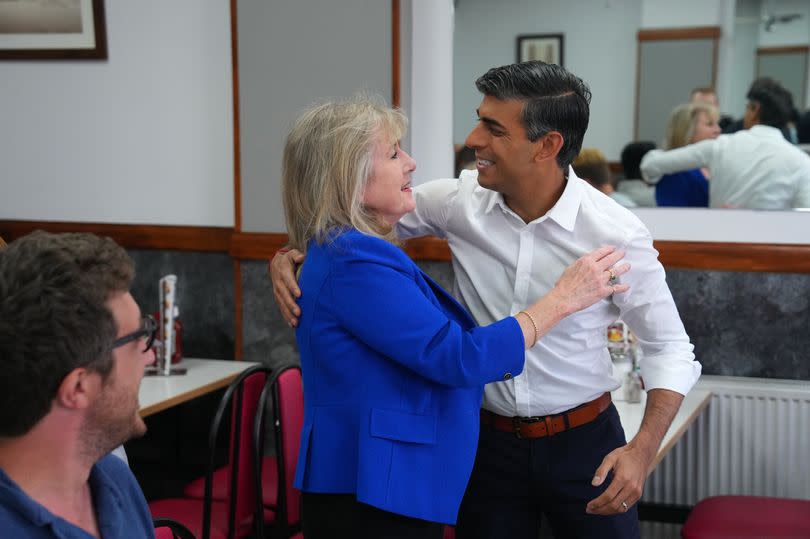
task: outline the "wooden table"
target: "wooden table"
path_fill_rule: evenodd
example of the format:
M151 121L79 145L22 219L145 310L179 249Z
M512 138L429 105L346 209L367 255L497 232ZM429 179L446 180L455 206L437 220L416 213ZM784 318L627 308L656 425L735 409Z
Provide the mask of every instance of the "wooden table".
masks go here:
M651 464L648 473L652 472L674 445L683 435L691 424L695 421L702 411L709 404L712 395L711 391L705 389L693 388L685 397L679 410L666 434L663 439L655 458ZM621 419L627 441L631 440L639 430L643 416L646 402L646 393L642 391L641 402L637 403L629 403L624 401L621 389L613 392L613 400Z
M225 387L246 369L258 364L254 362L185 358L175 367L183 367L187 369L187 373L183 375L161 376L145 376L142 381L139 392L140 414L144 418L151 415L221 388Z

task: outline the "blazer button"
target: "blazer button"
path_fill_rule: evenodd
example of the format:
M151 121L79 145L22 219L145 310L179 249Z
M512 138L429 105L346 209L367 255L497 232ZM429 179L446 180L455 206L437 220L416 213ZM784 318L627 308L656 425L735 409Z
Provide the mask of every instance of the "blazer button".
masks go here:
M503 375L503 380L506 381L511 379L512 378L512 374L508 372Z

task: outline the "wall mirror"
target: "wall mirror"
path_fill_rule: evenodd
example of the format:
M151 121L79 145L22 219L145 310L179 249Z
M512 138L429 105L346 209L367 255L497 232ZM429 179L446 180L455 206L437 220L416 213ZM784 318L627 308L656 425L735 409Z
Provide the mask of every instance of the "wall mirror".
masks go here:
M571 3L545 3L541 6L525 0L504 0L496 4L483 0L455 0L453 53L454 143L461 143L473 124L480 97L474 87L474 79L490 67L514 61L514 37L523 34L565 34L564 66L588 81L593 91L591 122L584 146L600 147L611 161L618 161L622 146L633 139L638 32L642 29L643 12L652 6L662 12L667 11L663 3L646 0L615 2L594 1ZM810 272L810 212L763 212L759 211L658 208L645 208L637 212L653 232L664 259L674 266L736 270ZM721 98L721 110L735 117L741 117L745 102L745 90L755 76L757 48L771 45L776 38L765 30L767 13L800 12L801 16L774 28L790 28L790 35L779 39L803 39L806 46L810 32L810 1L727 0L709 24L719 28L716 88ZM671 26L700 26L697 16L685 23L672 9ZM667 24L662 13L658 18L659 28Z
M810 0L732 0L698 5L690 18L656 0L633 0L618 2L595 0L572 3L536 3L523 0L504 0L495 4L482 0L456 0L454 38L454 144L460 144L473 124L478 97L472 81L489 67L513 61L515 36L530 34L565 34L564 66L584 78L593 90L591 123L583 146L600 148L611 162L618 163L622 147L633 140L651 140L661 145L670 110L680 103L688 101L691 88L714 85L720 99L721 114L741 119L746 103L745 94L753 78L762 75L774 76L794 91L797 108L804 111L809 107L808 94L807 44L810 40Z

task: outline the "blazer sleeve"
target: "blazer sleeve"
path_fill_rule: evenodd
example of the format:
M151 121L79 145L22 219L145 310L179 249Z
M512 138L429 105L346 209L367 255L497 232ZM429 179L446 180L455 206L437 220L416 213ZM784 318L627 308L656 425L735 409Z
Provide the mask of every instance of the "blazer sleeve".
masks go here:
M524 354L524 339L518 323L512 316L487 326L465 330L436 305L416 281L415 267L402 252L403 262L395 256L379 256L378 252L374 257L350 257L333 267L322 291L322 296L341 325L355 337L376 352L434 382L456 387L470 387L504 379L505 374L516 375L523 370Z

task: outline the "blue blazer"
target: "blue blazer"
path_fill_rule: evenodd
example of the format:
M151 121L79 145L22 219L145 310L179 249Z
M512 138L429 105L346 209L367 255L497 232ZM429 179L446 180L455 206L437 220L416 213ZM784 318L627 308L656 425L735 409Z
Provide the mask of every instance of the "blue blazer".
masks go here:
M524 369L524 339L518 323L513 317L479 328L465 309L418 268L401 249L385 241L350 230L321 245L310 242L300 277L302 314L296 334L302 361L305 413L295 486L302 491L321 493L355 493L358 500L390 512L435 522L454 523L474 463L479 429L479 409L485 383L515 376Z

